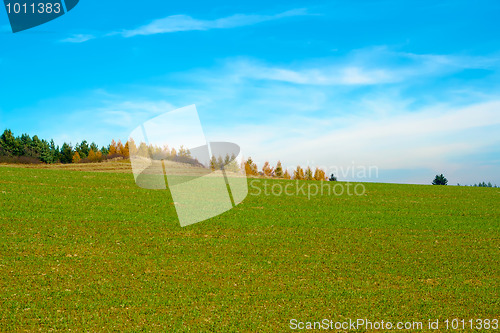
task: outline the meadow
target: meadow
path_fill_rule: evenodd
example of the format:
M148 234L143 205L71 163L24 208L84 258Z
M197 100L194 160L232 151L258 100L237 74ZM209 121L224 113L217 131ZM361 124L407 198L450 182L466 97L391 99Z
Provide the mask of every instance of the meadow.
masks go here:
M120 173L90 165L81 170L60 167L40 168L4 166L0 167L0 331L160 331L275 332L290 331L290 321L342 320L364 318L374 321L424 321L431 319L498 319L500 314L500 188L483 188L365 183L366 193L361 196L280 196L250 195L236 208L204 222L181 229L168 191L142 189L136 186L132 175L125 166ZM294 182L290 180L266 180L270 184ZM253 186L263 186L262 179L254 181Z

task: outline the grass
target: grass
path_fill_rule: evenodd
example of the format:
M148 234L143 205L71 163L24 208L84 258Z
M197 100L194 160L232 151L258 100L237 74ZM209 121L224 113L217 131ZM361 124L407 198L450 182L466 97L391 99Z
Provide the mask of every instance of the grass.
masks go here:
M500 189L442 186L367 184L365 196L316 196L308 200L306 195L280 196L250 195L236 208L209 220L184 228L179 226L169 191L138 189L131 173L103 173L66 170L1 166L0 174L0 331L45 331L52 330L93 331L289 331L290 318L306 321L367 318L373 321L425 321L432 319L499 318L500 238ZM267 180L272 184L289 182L284 180ZM263 187L263 180L255 180L253 185Z

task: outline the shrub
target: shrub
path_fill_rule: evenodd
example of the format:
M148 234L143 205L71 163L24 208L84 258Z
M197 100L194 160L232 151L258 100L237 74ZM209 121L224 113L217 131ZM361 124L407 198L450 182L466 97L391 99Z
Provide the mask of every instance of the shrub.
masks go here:
M432 185L447 185L448 181L444 176L443 174L439 175L436 175L435 179L433 180Z

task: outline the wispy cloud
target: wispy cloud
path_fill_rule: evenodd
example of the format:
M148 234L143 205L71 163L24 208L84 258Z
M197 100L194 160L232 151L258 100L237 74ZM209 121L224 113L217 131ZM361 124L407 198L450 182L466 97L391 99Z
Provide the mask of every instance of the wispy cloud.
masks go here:
M60 40L60 42L69 43L82 43L94 39L102 37L121 36L127 38L138 36L161 34L178 32L193 31L203 31L215 29L226 29L249 26L269 21L272 21L290 17L309 15L306 9L295 9L271 15L247 14L236 14L231 16L209 20L197 19L187 15L174 15L155 20L147 24L134 29L126 29L103 34L74 34L67 38Z
M61 40L60 42L67 43L82 43L96 38L96 36L95 35L87 34L75 34L67 38Z
M229 63L227 70L233 79L250 79L272 81L278 81L301 85L371 85L403 82L413 78L435 76L440 76L461 71L465 69L489 69L498 68L500 63L500 57L476 57L407 53L391 51L382 47L353 51L344 58L333 61L321 59L314 63L310 62L299 66L289 67L270 65L247 59L234 60Z
M206 20L196 19L190 16L184 15L174 15L155 20L150 23L134 29L121 31L120 34L125 37L131 37L141 35L148 35L169 33L185 31L201 31L215 29L226 29L247 26L288 17L307 15L306 9L296 9L272 15L238 14L222 18L211 20Z

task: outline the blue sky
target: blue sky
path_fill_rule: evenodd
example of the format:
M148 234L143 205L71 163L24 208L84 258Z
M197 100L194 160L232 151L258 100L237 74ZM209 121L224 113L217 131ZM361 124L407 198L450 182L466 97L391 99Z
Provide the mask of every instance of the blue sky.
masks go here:
M109 143L112 138L126 140L130 132L141 123L164 112L195 103L209 141L231 141L240 145L245 156L251 156L261 165L266 159L274 163L279 159L287 166L311 164L334 169L377 165L380 173L368 180L428 184L436 173L445 173L451 184L489 181L500 184L500 1L345 1L193 1L171 2L82 1L71 12L51 22L27 31L11 34L6 12L0 9L0 128L11 128L16 134L27 133L74 143L87 139L101 145Z

